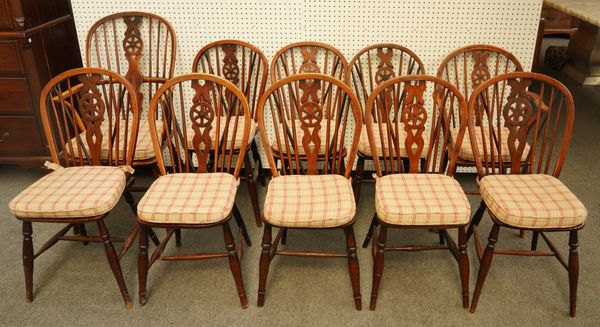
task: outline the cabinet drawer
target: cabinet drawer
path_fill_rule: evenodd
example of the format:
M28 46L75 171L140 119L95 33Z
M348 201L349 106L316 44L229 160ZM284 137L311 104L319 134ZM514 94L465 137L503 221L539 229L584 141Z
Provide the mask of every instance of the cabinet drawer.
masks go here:
M18 44L16 40L11 40L7 41L0 41L0 74L20 74L24 72L20 56Z
M34 117L0 117L0 156L5 155L15 156L32 155L39 155L45 152L37 122Z
M0 78L0 114L14 114L18 115L23 114L33 114L32 109L31 96L30 98L29 88L26 80L22 78Z
M8 30L12 29L11 18L8 5L8 0L0 0L0 30Z

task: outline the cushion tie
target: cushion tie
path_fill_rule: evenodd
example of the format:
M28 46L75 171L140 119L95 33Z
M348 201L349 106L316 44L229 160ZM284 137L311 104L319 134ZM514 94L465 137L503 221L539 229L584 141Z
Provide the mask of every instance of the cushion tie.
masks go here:
M47 161L42 165L46 168L55 171L65 168L59 164L48 161Z
M121 169L126 173L132 174L136 171L129 165L119 165L121 166L117 166Z

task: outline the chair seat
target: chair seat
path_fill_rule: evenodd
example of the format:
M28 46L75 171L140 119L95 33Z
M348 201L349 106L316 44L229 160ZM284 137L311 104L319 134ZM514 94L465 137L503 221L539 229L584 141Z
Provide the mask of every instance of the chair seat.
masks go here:
M351 222L354 218L356 208L350 180L340 175L288 175L273 178L269 183L264 208L264 219L270 224L281 227L304 228L321 228L342 226Z
M126 185L126 177L122 169L115 167L93 166L83 166L79 167L61 168L41 178L23 191L9 203L9 208L17 217L24 218L88 218L101 215L111 210L119 200Z
M527 174L523 175L490 175L481 179L479 186L482 197L491 213L500 221L511 226L525 228L568 228L578 226L584 223L587 216L587 210L578 198L559 180L551 175L539 174Z
M207 224L219 222L229 217L233 207L239 182L233 175L226 173L177 173L159 177L150 187L138 204L138 218L143 221L151 223L176 224Z
M388 224L409 226L434 225L464 225L468 223L470 216L470 205L460 185L455 179L443 174L420 174L395 174L387 175L377 179L375 200L376 210L379 219Z
M482 127L476 126L477 130L476 136L477 138L477 147L479 155L483 157L485 148L487 157L490 157L490 147L489 134L490 128L484 125L483 129L484 133L479 130ZM475 156L472 147L468 129L466 130L459 152L458 157L463 160L472 162L475 161ZM501 133L501 158L503 162L511 162L511 157L508 145L508 137L510 132L507 127L503 127ZM458 136L459 128L450 128L451 136L451 142L454 143ZM530 148L529 144L526 144L522 156L521 160L526 160ZM483 133L484 137L480 137ZM497 152L494 156L498 156Z
M389 152L387 133L387 124L382 122L381 126L383 135L383 143L378 124L374 123L373 128L374 136L377 146L376 150L379 156L382 157L384 147ZM371 149L368 137L367 129L363 126L359 139L358 150L361 154L367 157L372 157ZM399 129L400 133L399 138L400 157L408 157L405 145L406 133L402 124L400 124ZM430 134L425 130L422 135L424 140L423 149L420 156L421 158L425 158L429 150L429 144ZM417 150L417 144L412 147Z
M228 127L228 131L227 136L229 140L227 143L227 149L229 149L231 143L232 137L234 141L234 150L240 150L245 126L244 116L240 116L237 124L237 128L236 130L235 117L231 118L230 124ZM195 133L194 129L191 126L187 126L188 149L194 149L193 140ZM256 122L252 120L250 126L249 138L248 139L248 144L250 144L255 136L258 130L258 126ZM219 128L221 132L220 137L225 137L224 133L225 129L226 117L222 116L220 119L220 123ZM213 143L215 141L216 121L216 117L213 121L213 127L209 134ZM203 147L203 144L200 145Z
M150 133L149 123L146 121L140 121L134 156L134 160L147 160L155 157L155 153ZM71 144L74 154L73 154L76 158L89 156L89 147L86 140L86 135L83 131L78 138L71 138ZM101 132L103 136L100 153L100 159L104 160L108 158L109 150L108 142L109 128L109 122L104 122L101 126ZM119 141L119 154L121 158L125 156L123 151L125 138L121 137ZM120 120L119 127L119 134L124 137L126 120ZM163 125L161 121L156 121L156 128L160 135ZM65 151L71 155L71 149L67 144L65 147ZM78 139L81 141L83 146L77 146ZM129 142L130 138L128 136L127 141ZM129 134L130 129L126 130ZM131 129L131 120L129 123ZM88 155L85 154L87 151Z

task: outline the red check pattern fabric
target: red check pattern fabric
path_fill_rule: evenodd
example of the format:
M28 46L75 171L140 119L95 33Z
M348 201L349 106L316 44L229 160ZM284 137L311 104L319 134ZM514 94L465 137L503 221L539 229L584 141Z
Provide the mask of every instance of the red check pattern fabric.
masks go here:
M390 150L389 146L387 126L387 123L381 123L381 132L379 129L379 124L373 124L374 140L377 145L376 150L379 156L382 156L384 147L387 154ZM361 129L358 147L358 151L366 157L372 157L372 153L366 126ZM399 127L400 136L398 136L400 152L400 157L407 157L405 142L407 135L402 123ZM424 131L422 135L424 140L423 149L421 153L421 158L425 158L429 150L430 132ZM391 152L396 154L396 148ZM413 149L418 148L414 144ZM382 140L382 135L383 137L383 143Z
M126 184L126 176L122 169L118 167L90 166L61 168L43 177L23 191L9 203L9 208L17 217L28 218L88 218L103 214L111 210L116 204L121 196Z
M227 131L227 149L230 149L231 140L234 139L234 150L238 150L241 148L245 123L244 117L240 115L237 125L237 129L235 129L235 117L231 118ZM193 140L195 133L194 129L188 125L187 129L188 149L194 149ZM255 136L258 130L257 123L251 120L250 125L250 129L248 143L250 143ZM226 117L222 116L220 119L220 126L219 126L221 138L225 137L225 125L227 121ZM216 117L213 121L213 127L209 133L212 142L215 142L216 122ZM235 130L235 136L234 133L234 128Z
M155 157L155 153L151 137L149 123L146 121L140 121L134 156L134 160L147 160ZM103 136L101 147L100 156L101 159L107 159L109 151L108 141L109 129L109 124L106 122L101 125L101 132ZM77 146L77 138L70 139L74 154L77 158L80 155L79 150L81 147L81 155L85 157L85 153L83 149L89 154L89 148L86 139L85 131L79 137L83 146ZM125 139L120 136L119 145L119 157L125 157L123 151ZM120 120L119 127L120 134L124 136L126 120ZM163 123L160 121L155 122L158 135L161 135ZM71 150L68 145L65 145L65 149L69 154ZM130 126L127 130L129 134L131 130L131 121L129 121ZM128 143L131 137L127 137Z
M460 185L455 179L443 174L420 174L395 174L387 175L377 179L376 184L375 204L378 217L384 222L388 224L408 226L435 225L464 225L469 222L470 214L470 205Z
M551 175L539 174L511 175L488 175L481 179L479 186L482 197L491 213L500 221L511 226L527 228L569 228L583 224L587 216L587 210L581 202L561 181Z
M233 175L225 173L177 173L159 177L151 186L138 204L138 218L143 221L153 223L176 224L207 224L219 222L229 217L233 207L239 182Z
M484 125L483 129L485 132L481 138L482 134L478 126L476 135L477 143L476 145L480 156L483 156L485 148L488 158L491 155L490 152L491 147L489 137L489 132L490 128ZM463 160L468 161L475 161L475 157L468 130L466 130L459 152L458 157ZM503 127L501 133L501 151L502 153L501 158L503 162L511 162L510 151L508 145L508 137L510 132L508 128ZM450 128L451 136L451 141L453 145L458 136L459 128ZM521 160L525 160L529 152L530 148L529 144L526 144L522 156ZM499 153L495 153L496 158ZM484 146L484 139L485 141L485 147Z
M312 228L321 228L342 226L352 221L354 217L356 208L350 180L340 175L287 175L273 178L269 184L265 201L264 214L265 221L273 225L281 227Z

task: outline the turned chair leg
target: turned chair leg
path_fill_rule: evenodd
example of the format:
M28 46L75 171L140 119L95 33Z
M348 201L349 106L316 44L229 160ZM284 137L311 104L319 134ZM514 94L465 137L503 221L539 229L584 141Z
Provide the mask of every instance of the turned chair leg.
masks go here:
M259 274L259 282L258 295L257 306L260 307L264 306L265 296L266 282L269 270L271 260L272 234L272 225L265 223L264 227L264 231L262 243L262 250L260 259Z
M379 229L378 242L377 247L377 251L374 262L373 271L373 279L371 296L370 303L370 310L375 310L377 301L378 291L383 271L384 263L384 256L385 248L387 237L387 227L383 224Z
M26 302L30 304L33 300L33 279L34 259L34 255L32 237L32 223L29 221L23 221L22 232L23 236L22 253L22 257L24 269L25 284Z
M80 234L82 236L87 236L87 231L85 225L86 224L78 224L79 235ZM88 245L89 243L89 241L82 241L83 245Z
M176 247L181 247L182 243L181 238L181 230L180 228L176 228L174 234L175 232Z
M362 245L363 248L367 248L372 238L375 228L378 224L377 219L377 214L375 213L372 218L370 226Z
M107 228L103 221L99 220L97 223L101 237L103 241L105 248L106 255L112 271L119 287L124 301L127 309L132 309L132 303L130 299L119 262L118 257L111 241L110 240L110 236Z
M256 140L252 140L251 145L251 149L253 154L253 158L256 163L257 161L258 171L258 178L260 181L262 186L265 187L266 185L266 176L265 171L263 168L262 160L261 159Z
M469 267L469 263L467 251L467 240L464 226L458 228L458 239L459 269L461 281L463 306L465 308L469 308L469 274L470 272Z
M242 231L243 236L247 246L252 246L252 243L248 232L244 221L239 210L235 204L234 204L232 212L237 225Z
M470 239L473 233L474 228L478 226L484 214L487 207L483 199L480 203L480 205L475 213L472 218L467 230L466 234L467 240L471 240Z
M282 229L281 242L282 245L286 245L287 241L288 229Z
M355 306L355 310L362 310L362 304L360 290L360 277L359 264L356 252L357 248L354 234L352 226L348 226L344 228L344 232L346 237L346 241L348 257L348 265L353 291Z
M147 301L147 279L149 267L148 256L148 228L145 226L141 226L140 229L139 243L138 266L138 272L139 294L139 302L141 306L145 305Z
M354 177L352 181L353 185L353 189L355 198L355 203L358 204L360 198L361 188L362 179L364 171L365 159L365 158L359 155L358 157L356 171L354 175Z
M569 244L570 249L569 254L568 272L569 280L570 302L570 316L575 318L576 314L577 288L578 284L579 267L578 248L578 230L574 230L570 231Z
M244 167L247 178L248 184L248 189L253 209L256 223L257 227L262 227L262 221L258 199L257 191L252 168L251 162L249 156L245 156L244 163Z
M235 244L234 237L231 232L228 222L222 223L226 250L227 251L230 268L235 282L242 308L246 309L248 306L248 301L246 295L242 277L241 266L239 258L235 249Z
M488 244L483 255L481 262L475 289L470 309L470 313L475 313L479 297L480 297L481 291L486 278L489 271L494 253L495 243L497 242L500 226L499 224L494 223L489 236L488 240Z
M538 239L539 237L539 232L535 231L533 231L532 235L531 246L531 250L533 251L537 250Z

